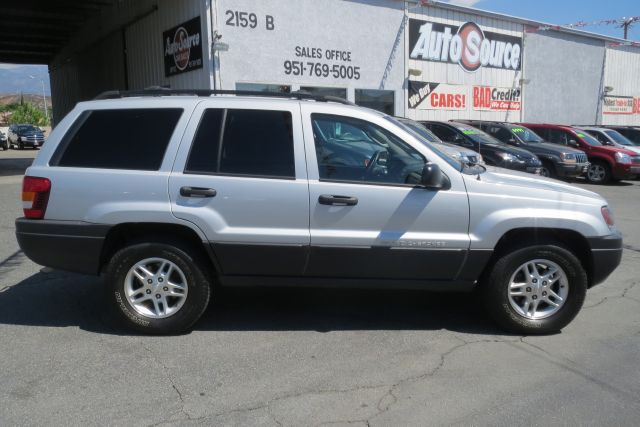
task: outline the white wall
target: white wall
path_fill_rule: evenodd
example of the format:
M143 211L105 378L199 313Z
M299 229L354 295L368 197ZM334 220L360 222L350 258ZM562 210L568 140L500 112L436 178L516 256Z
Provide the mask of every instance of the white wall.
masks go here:
M216 28L223 37L219 40L229 45L229 51L218 53L221 88L234 89L237 82L280 84L292 85L293 91L304 85L347 88L352 101L355 88L396 90L396 111L402 111L403 102L402 87L404 76L404 11L404 2L392 0L349 1L341 0L261 0L220 0L215 3L216 9ZM335 78L331 75L316 76L310 69L308 62L359 68L360 78ZM227 24L231 14L226 11L255 13L257 20L256 28L241 27ZM306 58L296 56L296 46L321 49L323 58ZM284 61L302 61L306 70L300 75L285 74ZM327 50L349 51L350 61L327 59ZM266 28L266 15L272 16L274 24L273 31Z
M609 124L634 125L640 125L640 48L628 46L606 47L606 62L605 69L604 86L611 86L614 90L607 95L619 97L629 97L635 100L636 106L635 112L629 115L625 114L602 114L602 124Z

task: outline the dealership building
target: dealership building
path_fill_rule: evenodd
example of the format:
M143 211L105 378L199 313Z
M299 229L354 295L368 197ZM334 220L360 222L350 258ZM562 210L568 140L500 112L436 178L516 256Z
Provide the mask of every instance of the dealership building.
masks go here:
M300 90L343 97L355 103L396 115L417 119L477 119L574 124L613 124L640 125L640 45L619 39L490 12L433 1L396 0L120 0L41 2L40 8L33 8L32 0L28 11L20 15L20 3L2 8L13 9L17 17L11 25L28 27L8 50L0 48L0 61L42 63L49 65L55 121L59 121L79 101L89 99L106 90L134 90L163 85L175 89L271 90L284 92ZM52 14L66 15L66 22Z

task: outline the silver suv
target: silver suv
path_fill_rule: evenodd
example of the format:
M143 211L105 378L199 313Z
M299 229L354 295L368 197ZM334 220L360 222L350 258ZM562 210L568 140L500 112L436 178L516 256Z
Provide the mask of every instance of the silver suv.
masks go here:
M144 333L178 333L189 329L200 318L217 287L268 285L412 288L439 291L478 291L490 313L505 329L521 333L548 333L565 327L581 309L587 289L605 280L621 261L622 241L605 200L597 194L539 176L460 162L442 153L393 117L336 100L304 94L267 95L205 91L184 92L162 90L108 94L94 101L79 103L55 129L24 177L22 197L25 217L16 220L16 237L25 254L37 263L58 269L107 276L108 302L118 320Z

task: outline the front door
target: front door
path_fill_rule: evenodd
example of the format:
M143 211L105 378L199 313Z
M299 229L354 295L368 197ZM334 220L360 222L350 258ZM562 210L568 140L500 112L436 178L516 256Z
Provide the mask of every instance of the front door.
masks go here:
M195 111L186 131L169 182L169 192L173 215L196 224L206 236L214 251L223 276L302 276L307 256L309 241L309 199L300 113L295 103L274 100L259 103L259 110L251 100L217 98L201 102Z
M427 159L428 150L417 150L393 134L396 126L381 116L377 117L347 109L342 116L336 112L336 105L309 104L302 105L309 180L311 249L306 275L312 277L391 279L450 280L456 276L464 260L470 241L468 234L469 214L468 199L461 176L446 162L440 158ZM434 191L417 186L423 166L428 159L437 162L451 178L451 189Z

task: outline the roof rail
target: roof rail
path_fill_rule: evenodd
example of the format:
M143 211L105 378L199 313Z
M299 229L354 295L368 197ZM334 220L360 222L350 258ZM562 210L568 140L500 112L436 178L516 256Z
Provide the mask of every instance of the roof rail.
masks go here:
M334 102L349 105L356 105L351 102L339 97L317 95L304 91L297 91L289 93L250 91L224 90L196 89L177 89L159 88L155 87L150 89L123 91L117 90L104 92L95 97L94 100L116 99L130 97L174 96L192 96L207 97L217 95L226 95L249 96L307 100L312 100L322 102Z

